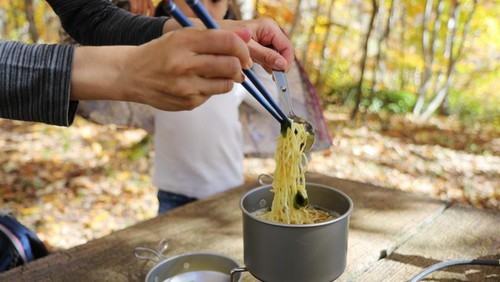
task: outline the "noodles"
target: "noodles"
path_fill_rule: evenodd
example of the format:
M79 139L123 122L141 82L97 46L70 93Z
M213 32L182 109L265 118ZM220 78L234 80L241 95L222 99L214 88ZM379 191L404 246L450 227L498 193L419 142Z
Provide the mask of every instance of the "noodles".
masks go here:
M276 151L274 157L276 164L272 186L272 190L275 194L270 212L261 214L260 217L269 221L291 224L309 224L324 221L332 218L330 214L324 211L308 207L302 207L307 205L307 192L305 188L305 174L308 162L304 149L308 134L303 125L291 121L291 128L286 129L285 136L279 136Z

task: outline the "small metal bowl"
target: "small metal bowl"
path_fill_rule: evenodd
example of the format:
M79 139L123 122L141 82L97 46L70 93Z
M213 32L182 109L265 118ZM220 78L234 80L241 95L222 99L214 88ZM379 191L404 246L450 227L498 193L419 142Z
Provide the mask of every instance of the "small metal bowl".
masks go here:
M163 239L155 249L140 247L135 247L135 255L138 260L152 261L157 264L148 272L145 281L148 282L217 282L237 282L241 280L241 274L242 270L238 267L238 263L232 259L223 255L215 253L205 253L201 252L191 253L187 253L167 258L165 254L169 247L168 240Z
M181 255L175 256L167 259L159 263L148 272L145 282L159 282L163 281L168 282L185 282L189 281L204 282L226 282L241 281L241 273L236 273L232 279L231 276L231 270L238 267L237 262L230 258L216 253L187 253Z

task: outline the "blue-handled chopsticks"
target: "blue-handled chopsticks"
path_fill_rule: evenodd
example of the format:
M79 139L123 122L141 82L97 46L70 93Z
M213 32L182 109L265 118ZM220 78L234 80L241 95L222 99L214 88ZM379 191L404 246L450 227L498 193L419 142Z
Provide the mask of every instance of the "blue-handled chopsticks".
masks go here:
M291 124L289 120L271 96L266 90L255 75L252 70L248 69L249 70L243 70L243 72L263 95L267 102L264 100L246 80L241 83L244 88L279 122L281 123L285 122L287 125ZM219 29L219 27L206 10L198 0L186 0L187 3L208 29ZM187 18L176 6L172 1L166 1L166 6L164 7L167 13L171 15L176 21L184 27L192 26L192 23Z

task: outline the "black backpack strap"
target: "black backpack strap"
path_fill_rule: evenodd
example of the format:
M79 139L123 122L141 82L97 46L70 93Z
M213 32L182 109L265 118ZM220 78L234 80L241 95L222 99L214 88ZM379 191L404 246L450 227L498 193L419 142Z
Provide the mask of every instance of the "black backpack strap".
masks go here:
M14 247L11 242L4 234L5 233L0 232L0 273L21 265L24 263L18 252Z
M22 236L21 231L16 225L11 217L3 216L5 217L0 217L0 232L9 240L11 244L19 254L24 264L32 259L31 252L31 248L30 248L28 239Z
M0 217L0 231L10 240L12 244L19 253L21 257L25 263L47 255L48 251L45 246L40 240L32 231L27 228L14 218L10 216L5 215Z

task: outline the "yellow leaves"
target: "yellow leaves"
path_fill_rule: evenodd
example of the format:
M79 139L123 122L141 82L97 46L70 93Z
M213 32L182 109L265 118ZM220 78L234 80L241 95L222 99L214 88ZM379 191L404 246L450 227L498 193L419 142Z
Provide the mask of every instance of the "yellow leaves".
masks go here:
M0 34L0 38L10 40L16 40L31 43L31 39L27 32L26 24L27 26L28 22L26 15L25 1L15 0L1 0L0 10L4 10L5 17L0 18L3 22L3 34ZM58 41L59 37L57 32L59 24L57 17L48 4L42 0L33 0L33 9L35 26L40 37L39 40L43 43L54 43Z
M97 133L97 132L94 127L90 126L85 126L81 125L80 127L81 120L78 119L79 122L77 124L75 121L75 125L77 125L78 124L80 128L79 133L82 139L83 138L85 140L91 142L89 141L95 140Z
M125 151L145 135L144 131L133 129L119 129L115 127L95 125L77 117L73 126L69 128L56 127L37 123L29 123L0 119L0 139L2 143L0 147L0 208L13 210L22 222L37 233L52 249L67 248L110 233L138 221L153 217L157 212L156 188L151 186L150 163L148 156L135 162L128 160L125 154L119 154L121 150ZM69 144L68 149L64 149L65 144Z
M130 179L131 177L131 172L129 171L123 171L121 172L116 175L116 179L120 181L125 181Z
M42 211L41 207L37 206L31 206L33 207L28 207L21 210L20 213L21 215L26 216L38 214Z
M103 229L107 229L107 225L110 218L110 216L108 212L101 210L102 211L97 211L89 220L85 225L87 227L94 230Z
M260 1L257 7L257 13L259 17L266 17L271 18L277 21L280 26L288 26L293 21L294 15L293 9L295 5L287 5L281 1Z
M91 149L95 154L99 156L103 153L103 149L101 145L102 144L96 143L98 142L93 142L91 145Z
M50 193L50 194L45 195L40 198L42 202L50 203L54 206L60 207L60 201L58 201L58 194L54 193Z
M94 188L94 183L91 178L84 176L79 176L81 177L76 177L71 179L69 184L69 188L75 189L92 189L93 186Z
M320 15L317 20L317 24L314 28L314 33L319 34L317 35L325 34L330 28L330 19L327 17L323 15Z
M434 198L498 210L499 191L497 179L500 166L499 156L487 156L465 152L466 146L472 142L469 138L477 138L477 134L472 131L455 124L450 119L434 121L439 128L418 126L399 117L391 117L390 122L390 130L382 133L372 129L376 125L368 121L368 126L357 128L345 126L338 126L330 131L335 134L333 147L326 152L314 152L309 167L309 171L321 173L341 178L346 178L411 192L425 194Z

